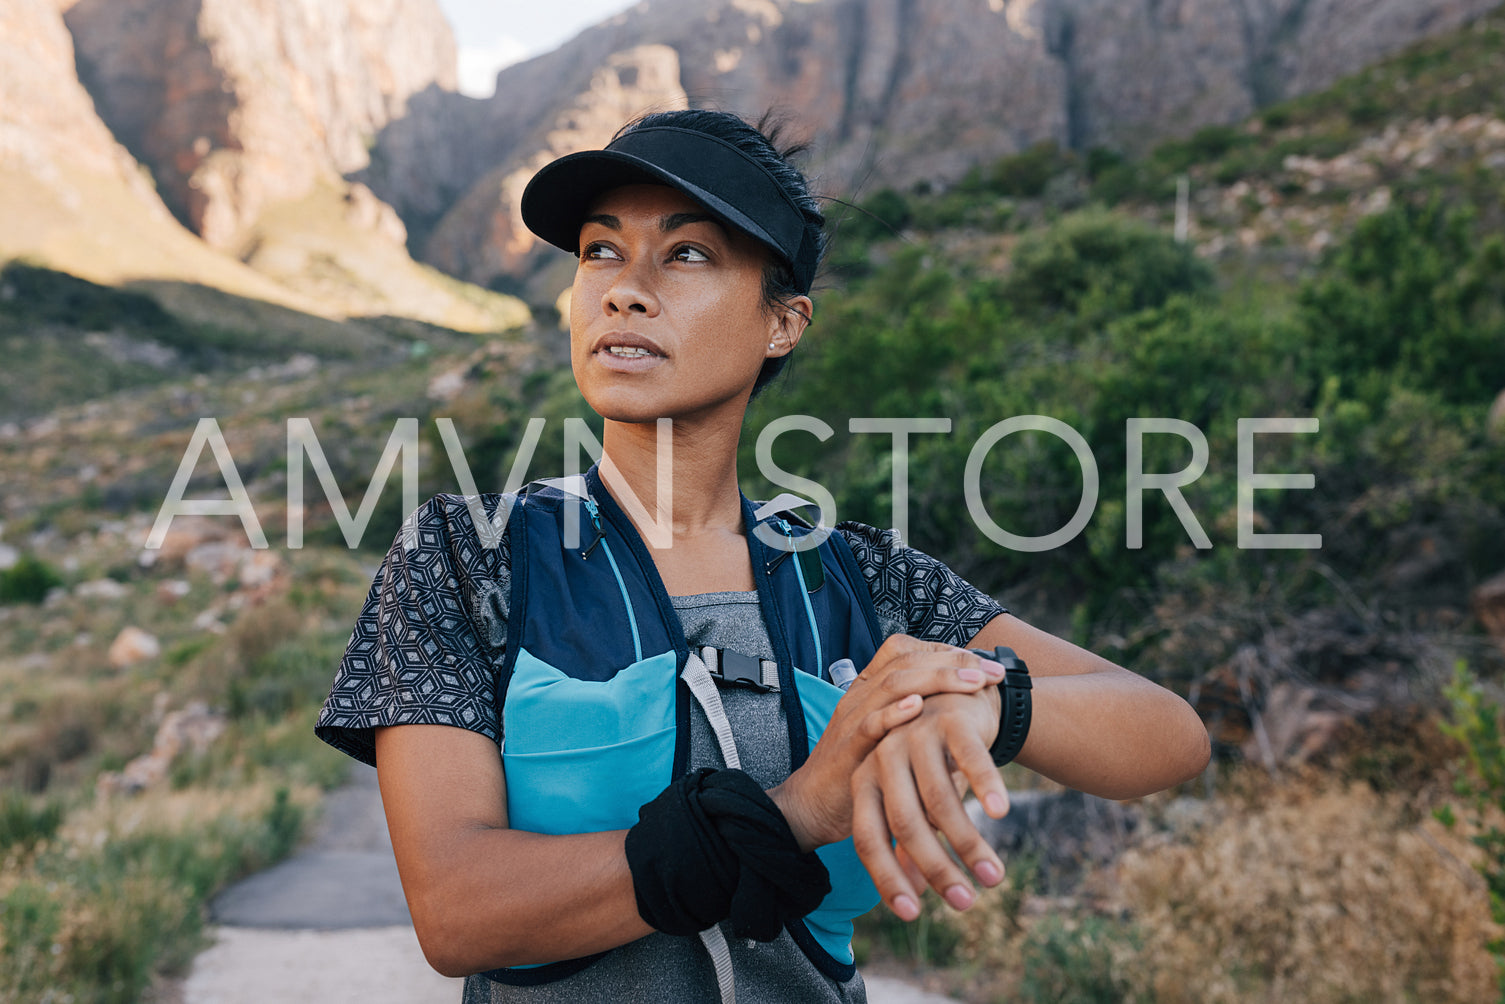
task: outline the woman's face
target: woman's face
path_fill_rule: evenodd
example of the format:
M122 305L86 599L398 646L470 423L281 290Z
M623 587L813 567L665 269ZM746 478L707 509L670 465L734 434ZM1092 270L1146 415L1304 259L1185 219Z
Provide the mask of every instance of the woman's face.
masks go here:
M703 418L722 413L739 422L765 357L787 353L798 339L804 321L783 311L764 310L761 276L769 253L756 241L719 223L692 199L667 186L635 184L611 190L593 207L580 232L580 259L571 298L571 351L573 372L585 400L607 420L644 423L659 418Z

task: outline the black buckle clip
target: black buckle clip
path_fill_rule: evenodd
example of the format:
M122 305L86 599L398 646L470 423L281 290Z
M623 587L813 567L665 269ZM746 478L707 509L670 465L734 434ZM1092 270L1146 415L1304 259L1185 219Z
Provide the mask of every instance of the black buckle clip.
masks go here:
M728 684L749 687L760 692L769 692L771 688L764 686L762 679L762 670L761 663L758 659L730 649L718 649L718 671L716 675Z

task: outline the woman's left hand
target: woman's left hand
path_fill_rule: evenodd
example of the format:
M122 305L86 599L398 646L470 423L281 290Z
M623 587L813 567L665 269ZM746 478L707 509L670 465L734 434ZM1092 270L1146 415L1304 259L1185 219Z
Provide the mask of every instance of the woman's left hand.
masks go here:
M852 775L886 735L923 713L922 698L993 689L993 684L1003 676L1001 667L961 648L896 634L887 639L840 700L828 724L804 765L768 793L780 808L803 850L845 839L852 831L850 795Z
M1003 879L997 859L962 806L962 796L952 782L952 766L963 775L989 815L998 819L1008 810L1007 794L989 750L999 727L1000 699L996 685L972 694L945 693L927 697L920 715L890 730L852 775L852 826L855 846L885 901L900 918L913 921L919 914L918 898L928 884L956 908L965 909L974 899L967 877L937 839L936 829L986 886ZM1194 777L1209 763L1209 737L1195 711L1179 696L1100 657L1002 613L970 640L968 648L1012 647L1029 665L1033 681L1031 726L1016 762L1061 784L1100 797L1120 800L1143 796Z
M995 685L973 694L941 694L926 698L920 716L890 731L852 775L853 842L886 903L904 921L919 916L918 894L928 885L938 891L956 909L967 909L975 899L970 880L937 838L938 829L981 885L992 887L1003 881L1004 871L1000 859L967 814L961 799L969 786L990 816L1000 819L1008 810L1008 794L989 751L999 725L999 695Z

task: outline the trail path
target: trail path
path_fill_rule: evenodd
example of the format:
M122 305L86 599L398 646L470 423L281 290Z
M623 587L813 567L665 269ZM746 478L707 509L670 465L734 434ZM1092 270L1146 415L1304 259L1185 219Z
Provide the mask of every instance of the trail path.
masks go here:
M183 1004L324 1004L347 1001L365 1004L454 1004L460 1000L462 981L439 976L424 961L406 908L381 807L374 769L356 767L351 784L327 796L319 829L309 845L289 859L226 890L212 904L216 944L197 957L184 987ZM871 1004L945 1004L950 1000L888 977L866 976Z

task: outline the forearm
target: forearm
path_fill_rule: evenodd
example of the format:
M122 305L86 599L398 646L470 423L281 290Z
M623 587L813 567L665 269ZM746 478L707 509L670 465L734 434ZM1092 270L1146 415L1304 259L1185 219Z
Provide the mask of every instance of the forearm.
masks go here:
M1032 720L1028 737L1016 761L1064 785L1103 797L1121 799L1143 796L1198 775L1208 762L1210 747L1206 730L1194 710L1179 696L1086 650L1037 629L1007 614L992 621L972 642L978 649L1007 644L1026 662L1032 675Z
M493 968L560 961L590 955L640 938L653 930L639 917L623 847L626 831L557 836L485 827L455 838L446 849L403 876L415 928L430 964L445 975L462 975Z
M447 975L463 975L499 967L551 962L581 957L635 940L651 931L638 913L624 848L626 830L557 836L508 829L503 768L495 743L481 735L448 726L417 725L377 729L376 742L379 781L396 860L419 941L432 967Z
M1031 729L1016 762L1064 785L1105 798L1125 799L1143 796L1189 779L1199 773L1208 762L1208 736L1194 710L1177 695L1124 670L1077 675L1040 677L1034 680Z

